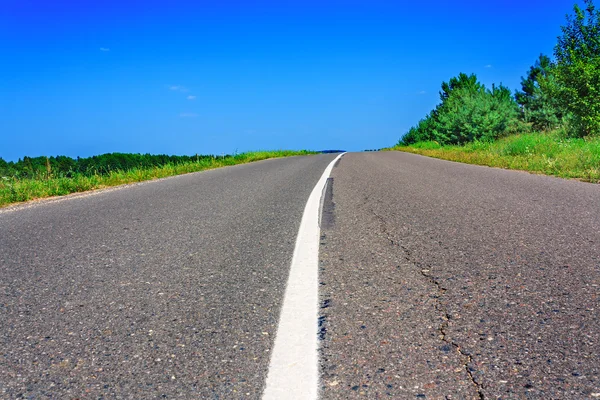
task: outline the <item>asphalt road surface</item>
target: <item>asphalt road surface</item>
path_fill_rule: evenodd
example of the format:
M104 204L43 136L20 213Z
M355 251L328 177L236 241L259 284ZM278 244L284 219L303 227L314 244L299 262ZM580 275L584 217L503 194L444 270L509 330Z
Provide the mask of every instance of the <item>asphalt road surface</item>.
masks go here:
M470 399L600 399L600 186L518 172L464 165L396 152L346 154L333 169L323 200L320 253L320 318L314 329L320 340L321 398ZM335 154L272 160L172 178L83 196L0 211L0 398L133 398L259 399L264 387L297 232L308 196Z
M93 195L0 212L0 398L110 399L195 398L212 399L261 398L298 227L309 194L335 154L271 160L171 178Z
M322 351L321 362L323 399L370 398L427 399L600 399L600 186L517 172L459 164L396 152L346 154L332 173L332 197L324 209L334 216L328 228L322 227L321 251Z

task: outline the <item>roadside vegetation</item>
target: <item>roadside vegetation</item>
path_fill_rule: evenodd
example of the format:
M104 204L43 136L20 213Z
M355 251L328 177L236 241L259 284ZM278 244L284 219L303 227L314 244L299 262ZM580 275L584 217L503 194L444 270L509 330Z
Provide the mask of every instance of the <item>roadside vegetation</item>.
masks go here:
M399 149L403 151L459 162L503 168L521 170L567 178L574 178L589 182L600 182L600 138L596 137L588 138L572 138L564 137L559 131L546 134L531 133L508 136L495 141L476 141L461 145L448 145L442 146L436 142L420 142L410 146L404 146Z
M279 157L313 154L315 152L303 151L281 151L261 151L222 156L176 156L115 153L76 159L64 156L52 157L25 157L16 162L6 162L0 158L0 207L31 200L80 192L177 175Z
M518 169L595 182L599 182L600 158L600 13L591 0L584 0L584 8L574 5L574 15L568 16L554 50L554 58L541 54L521 81L521 89L513 93L501 84L488 88L478 81L476 75L462 73L441 84L440 104L404 135L393 149L457 161L505 168Z

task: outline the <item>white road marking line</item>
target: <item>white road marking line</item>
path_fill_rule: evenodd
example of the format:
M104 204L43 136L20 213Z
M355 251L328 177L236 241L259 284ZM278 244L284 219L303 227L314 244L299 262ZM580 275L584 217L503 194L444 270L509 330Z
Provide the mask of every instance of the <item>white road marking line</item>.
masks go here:
M329 164L311 193L305 207L298 233L275 341L270 363L263 400L300 399L312 400L317 399L319 390L318 350L318 256L320 235L319 220L321 198L328 178L335 163L345 153L341 153Z

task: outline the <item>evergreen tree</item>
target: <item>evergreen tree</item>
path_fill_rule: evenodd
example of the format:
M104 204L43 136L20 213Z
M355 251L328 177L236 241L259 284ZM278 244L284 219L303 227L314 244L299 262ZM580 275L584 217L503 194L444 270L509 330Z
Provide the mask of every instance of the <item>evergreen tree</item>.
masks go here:
M490 90L478 81L476 76L462 73L457 77L453 77L447 82L443 82L440 97L441 102L426 118L422 120L401 139L401 144L411 144L423 141L435 141L441 144L461 144L477 140L488 141L493 140L509 132L512 124L517 120L518 106L513 98L509 89L501 85Z

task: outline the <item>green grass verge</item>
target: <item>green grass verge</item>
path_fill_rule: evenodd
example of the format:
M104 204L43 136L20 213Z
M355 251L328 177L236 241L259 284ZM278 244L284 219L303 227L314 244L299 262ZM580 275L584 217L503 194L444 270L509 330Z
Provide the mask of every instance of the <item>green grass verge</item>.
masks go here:
M315 154L314 152L304 151L258 151L239 154L231 157L202 159L197 162L165 165L161 167L133 169L125 171L115 170L106 175L95 175L91 176L77 175L71 178L55 177L44 179L21 179L0 177L0 208L16 203L55 196L59 196L131 183L150 180L233 165L273 158L301 155Z
M452 161L510 169L521 170L566 178L573 178L589 182L600 183L600 138L568 139L563 137L557 132L552 133L532 133L509 136L496 141L487 143L479 142L470 143L463 146L441 146L435 142L423 142L408 146L395 146L390 150L399 150Z

